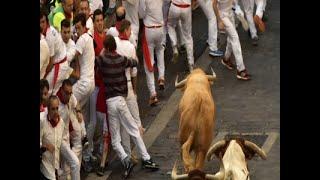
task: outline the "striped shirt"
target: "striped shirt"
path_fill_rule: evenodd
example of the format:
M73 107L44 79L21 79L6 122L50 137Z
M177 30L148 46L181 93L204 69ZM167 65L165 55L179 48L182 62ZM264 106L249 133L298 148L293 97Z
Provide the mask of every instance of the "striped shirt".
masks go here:
M136 67L137 65L137 61L135 60L129 59L116 53L114 54L108 53L104 53L104 54L97 57L96 62L99 69L102 74L104 84L106 88L106 99L112 98L113 97L120 96L127 97L128 91L127 83L127 79L125 73L125 69L128 67Z

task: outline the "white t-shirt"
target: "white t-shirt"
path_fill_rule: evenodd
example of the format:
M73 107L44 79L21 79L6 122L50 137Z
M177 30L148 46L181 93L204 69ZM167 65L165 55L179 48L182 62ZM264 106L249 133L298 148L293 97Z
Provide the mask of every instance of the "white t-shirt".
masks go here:
M47 66L49 64L50 58L50 54L49 47L45 39L41 39L40 42L40 79L42 79L44 77Z
M40 147L44 144L50 144L54 145L55 149L53 155L49 150L45 151L42 155L42 160L40 165L40 169L44 176L49 179L55 179L55 169L59 169L60 161L60 150L64 128L64 123L62 119L60 118L59 122L55 128L53 128L49 121L47 119L47 113L45 113L43 117L43 118L45 118L40 120Z
M65 44L63 41L61 36L54 27L50 26L47 30L45 38L49 47L50 53L50 57L52 57L53 55L54 63L57 63L64 59L66 56L66 49Z
M126 40L122 40L118 37L115 37L115 39L117 47L116 51L119 55L134 59L138 61L137 55L136 54L136 50L134 46L130 41ZM132 68L126 68L126 75L128 81L129 79L130 81L131 77L136 77L137 75L137 68L133 66L132 71L130 69Z
M75 45L74 41L71 39L69 39L68 43L65 43L66 47L67 55L67 60L70 66L70 63L74 57L76 52Z
M94 62L95 56L93 44L93 40L91 36L87 33L83 33L79 38L76 44L76 49L80 54L79 58L80 70L80 77L79 81L94 82Z
M163 25L163 9L162 11L163 4L163 0L140 0L140 4L139 13L140 15L143 19L145 26L154 26Z

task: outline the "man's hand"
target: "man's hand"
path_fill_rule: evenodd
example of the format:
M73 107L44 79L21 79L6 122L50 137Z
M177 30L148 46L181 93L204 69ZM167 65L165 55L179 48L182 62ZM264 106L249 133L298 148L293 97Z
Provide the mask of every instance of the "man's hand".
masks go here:
M225 26L223 22L222 21L221 19L219 22L218 20L218 26L219 30L225 30Z
M144 129L141 125L139 128L140 135L142 136L144 134L145 130L145 127Z
M50 153L54 153L55 148L54 145L50 144L46 144L45 147Z
M81 123L83 121L83 117L82 113L78 111L77 113L76 111L76 115L79 123Z

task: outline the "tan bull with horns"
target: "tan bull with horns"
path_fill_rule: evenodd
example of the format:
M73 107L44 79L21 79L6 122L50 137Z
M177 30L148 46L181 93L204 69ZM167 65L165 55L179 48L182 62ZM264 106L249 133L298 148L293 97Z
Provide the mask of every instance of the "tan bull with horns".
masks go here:
M181 147L181 153L185 171L187 174L181 176L176 174L175 166L172 173L172 179L183 179L189 176L200 177L205 177L211 179L222 178L224 175L223 169L216 175L203 174L202 170L203 170L205 158L213 138L213 133L215 122L215 107L211 91L211 86L216 78L214 71L212 69L212 75L206 75L202 69L194 69L187 77L187 78L178 83L176 78L175 87L177 88L181 88L184 93L180 101L179 106L180 123L179 126L179 136ZM189 154L194 151L194 158Z

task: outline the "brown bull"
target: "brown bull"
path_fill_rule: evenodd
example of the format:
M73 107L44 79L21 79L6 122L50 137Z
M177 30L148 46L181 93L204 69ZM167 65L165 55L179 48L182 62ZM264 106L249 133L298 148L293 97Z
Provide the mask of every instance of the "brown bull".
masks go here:
M215 123L215 107L212 96L211 91L211 85L216 77L215 73L212 69L212 75L207 75L200 69L194 69L188 77L182 81L177 83L178 76L175 85L176 88L181 88L184 93L180 101L179 108L180 121L179 130L179 135L181 147L181 153L184 166L186 174L194 170L198 170L202 171L204 166L205 157L213 138L213 131ZM194 160L189 153L194 152Z

